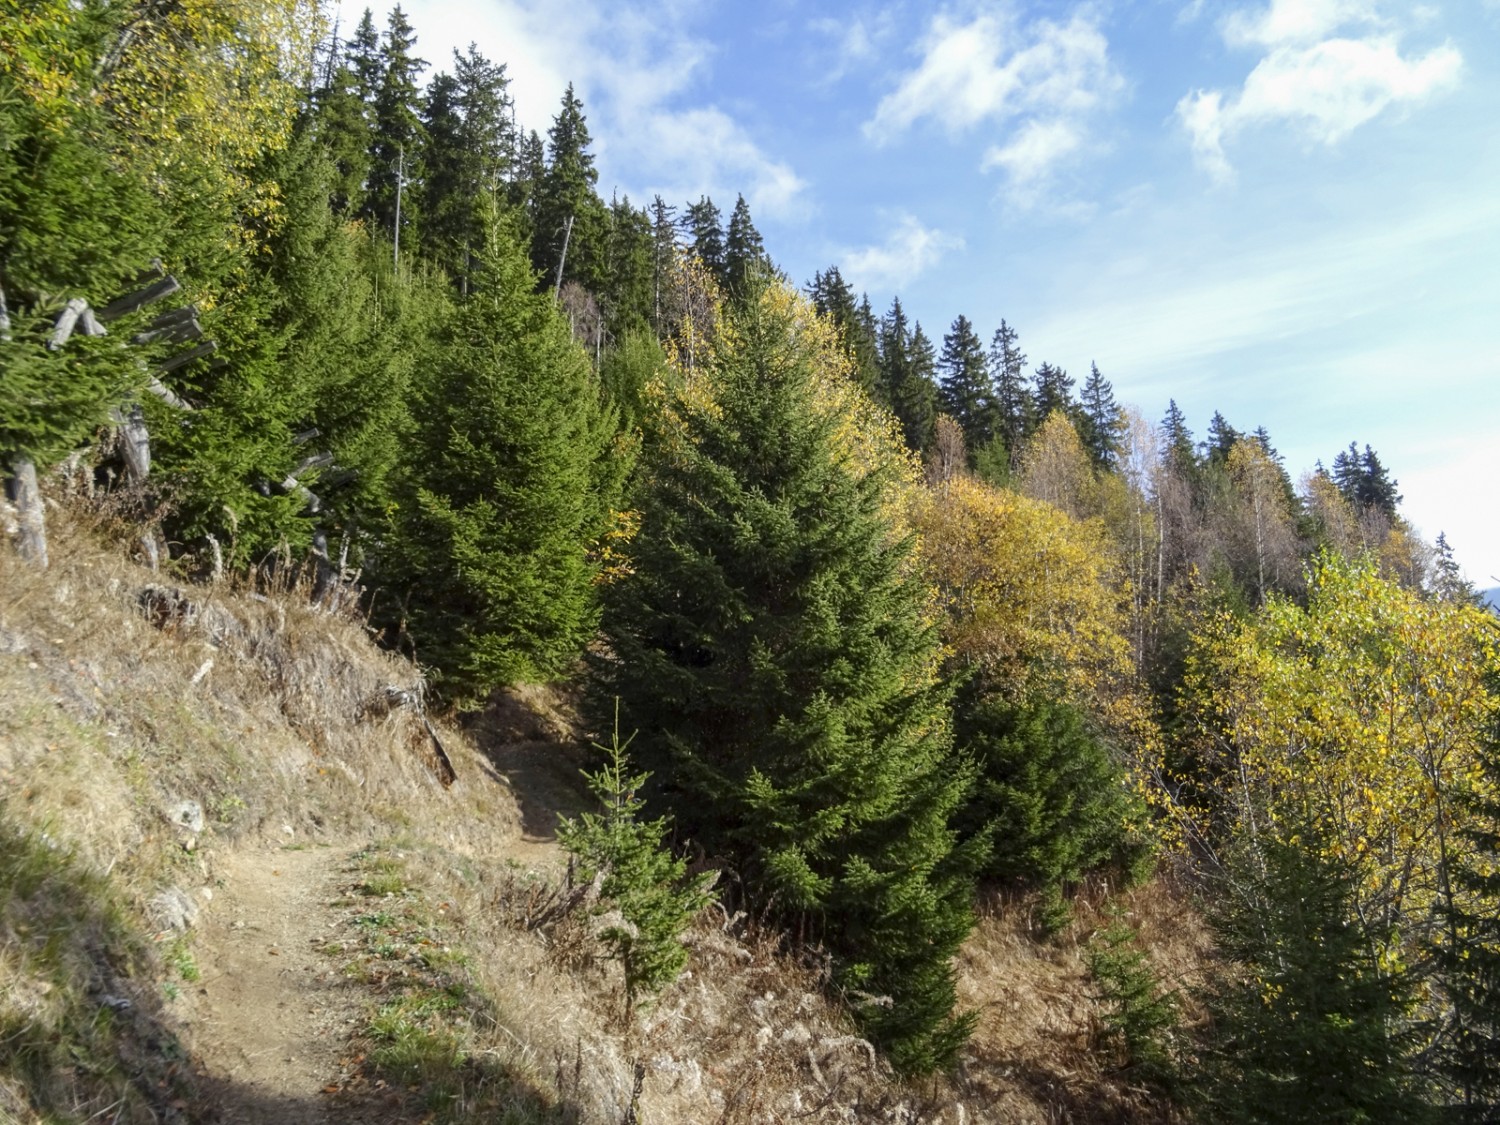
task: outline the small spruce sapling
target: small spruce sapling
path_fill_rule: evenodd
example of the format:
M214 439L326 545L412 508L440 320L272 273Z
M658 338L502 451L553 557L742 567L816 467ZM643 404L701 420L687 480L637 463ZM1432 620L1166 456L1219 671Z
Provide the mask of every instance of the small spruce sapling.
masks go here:
M672 855L663 842L668 830L665 818L647 822L638 817L644 804L636 795L651 775L631 773L627 751L634 733L621 744L617 718L609 746L594 744L607 757L602 769L585 777L603 807L602 813L587 813L559 824L558 839L580 862L584 879L591 880L602 874L600 895L618 910L621 921L604 929L600 936L623 966L627 1014L678 978L689 957L681 936L695 915L709 903L713 873L687 878L685 861Z
M1144 951L1138 946L1138 934L1116 913L1113 923L1091 941L1087 959L1089 970L1099 990L1097 997L1105 1006L1103 1025L1105 1037L1117 1050L1124 1064L1148 1082L1162 1086L1169 1085L1172 1074L1171 1035L1178 1025L1180 1012L1177 992L1164 990Z

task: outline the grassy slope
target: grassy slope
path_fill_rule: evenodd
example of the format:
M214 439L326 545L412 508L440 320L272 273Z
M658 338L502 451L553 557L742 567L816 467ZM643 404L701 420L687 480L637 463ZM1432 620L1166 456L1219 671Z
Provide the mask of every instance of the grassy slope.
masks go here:
M202 1120L209 1112L174 1006L196 972L213 972L193 934L172 928L211 896L223 850L313 842L359 851L345 877L348 923L327 952L368 994L367 1019L349 1048L368 1082L397 1092L391 1120L619 1122L634 1099L644 1121L1152 1121L1172 1116L1097 1047L1100 1012L1086 976L1084 942L1104 920L1098 902L1080 897L1075 922L1051 942L1032 938L1026 900L991 901L961 963L963 1002L981 1011L980 1027L958 1076L915 1088L896 1085L821 990L818 967L784 957L774 936L711 911L694 930L691 971L640 1021L622 1021L617 967L599 959L585 910L562 911L565 874L550 833L556 814L579 800L571 782L581 758L547 692L505 698L463 732L443 732L460 780L448 790L436 782L423 728L411 713L370 707L389 687L415 687L412 667L371 647L358 622L319 615L293 595L180 585L194 609L189 618L141 611L142 588L171 584L122 560L115 550L57 519L51 571L33 572L0 544L0 1121ZM1172 896L1152 885L1124 901L1162 967L1197 963L1205 945ZM173 824L185 800L203 809L201 832Z

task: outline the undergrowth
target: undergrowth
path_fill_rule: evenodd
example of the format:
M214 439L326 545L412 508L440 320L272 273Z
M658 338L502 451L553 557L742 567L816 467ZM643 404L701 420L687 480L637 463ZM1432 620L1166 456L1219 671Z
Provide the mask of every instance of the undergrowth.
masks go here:
M456 1125L498 1121L522 1125L574 1125L580 1118L562 1095L494 1040L501 1025L498 1010L474 972L472 958L460 946L462 935L450 916L452 903L432 900L431 890L413 873L409 846L398 843L369 847L354 857L345 974L365 985L375 998L352 1068L333 1104L364 1093L370 1086L399 1092L403 1099L431 1115L423 1120Z
M126 1123L159 1122L162 1110L192 1098L193 1089L182 1049L163 1021L160 1002L151 990L156 968L149 946L107 880L91 872L49 835L17 827L7 803L0 801L0 1120L18 1122L81 1123L105 1119Z

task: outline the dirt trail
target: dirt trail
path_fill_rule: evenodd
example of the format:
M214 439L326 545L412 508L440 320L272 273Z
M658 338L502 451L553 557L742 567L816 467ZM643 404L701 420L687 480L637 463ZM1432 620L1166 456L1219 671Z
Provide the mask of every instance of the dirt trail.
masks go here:
M315 846L304 849L225 851L217 860L218 886L202 917L191 948L203 977L185 988L179 1012L186 1026L185 1043L201 1069L224 1125L322 1125L333 1122L388 1121L378 1107L329 1106L325 1088L339 1084L341 1055L362 1014L360 990L340 973L337 958L325 948L337 939L344 916L335 904L348 877L344 870L352 847Z

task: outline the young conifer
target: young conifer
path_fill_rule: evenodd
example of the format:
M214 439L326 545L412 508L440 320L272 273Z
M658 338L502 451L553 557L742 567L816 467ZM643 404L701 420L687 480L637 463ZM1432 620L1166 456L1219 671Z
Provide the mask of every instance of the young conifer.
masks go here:
M861 447L862 465L848 446L849 418L819 399L820 365L837 361L838 343L798 297L774 286L733 314L705 367L654 420L638 507L643 523L631 549L630 574L611 589L604 622L611 655L596 664L602 697L620 696L622 721L640 731L640 752L683 831L735 865L754 900L833 952L836 982L857 1004L861 1022L903 1072L926 1072L951 1063L972 1022L955 1014L952 957L971 925L970 856L957 852L949 821L968 784L968 771L949 755L945 691L936 678L938 641L907 541L891 524L884 491L898 470L893 438Z
M391 561L395 587L406 591L406 614L419 659L436 664L445 693L470 698L501 682L558 676L579 656L597 621L593 581L598 562L592 554L609 522L620 475L611 414L602 406L598 382L548 292L537 294L534 274L507 220L493 212L469 297L435 336L417 406L417 448L401 500Z
M634 1012L637 1004L677 980L689 957L681 937L695 915L708 904L712 874L687 878L685 861L672 855L664 843L668 832L667 820L642 821L643 800L637 795L651 775L633 773L627 752L634 734L621 743L616 723L609 746L594 744L606 757L599 772L587 776L591 789L602 805L602 813L588 812L559 824L558 839L582 864L581 878L588 881L602 874L600 896L618 909L621 921L604 929L601 935L623 965L627 1012Z

